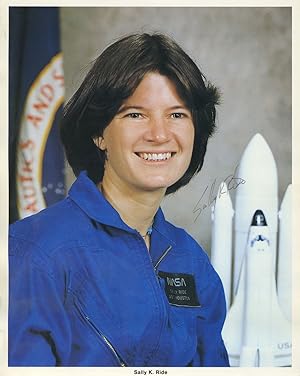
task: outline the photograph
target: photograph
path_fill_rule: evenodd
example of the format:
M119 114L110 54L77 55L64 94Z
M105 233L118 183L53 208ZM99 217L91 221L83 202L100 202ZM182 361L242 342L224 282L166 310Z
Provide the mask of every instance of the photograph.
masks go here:
M233 7L161 6L48 6L8 6L8 171L9 178L8 295L8 340L6 362L8 367L129 367L131 375L172 375L172 369L179 367L293 367L292 333L292 193L292 6Z

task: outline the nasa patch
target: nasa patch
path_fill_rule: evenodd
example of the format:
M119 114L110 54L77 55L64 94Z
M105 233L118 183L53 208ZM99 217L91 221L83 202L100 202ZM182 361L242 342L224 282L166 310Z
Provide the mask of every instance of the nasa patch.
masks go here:
M164 279L165 285L165 289L166 295L170 304L178 306L201 307L197 296L195 282L193 274L177 273L172 273L160 271L158 273L160 277Z

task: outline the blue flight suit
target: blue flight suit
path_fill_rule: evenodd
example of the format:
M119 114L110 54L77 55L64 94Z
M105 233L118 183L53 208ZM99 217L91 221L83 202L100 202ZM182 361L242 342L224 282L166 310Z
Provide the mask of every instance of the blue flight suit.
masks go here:
M155 217L149 252L140 233L127 226L91 180L82 172L71 188L67 198L39 213L10 225L9 258L9 366L228 366L228 356L221 337L221 332L225 316L225 303L222 285L205 252L185 231L167 222L160 208Z

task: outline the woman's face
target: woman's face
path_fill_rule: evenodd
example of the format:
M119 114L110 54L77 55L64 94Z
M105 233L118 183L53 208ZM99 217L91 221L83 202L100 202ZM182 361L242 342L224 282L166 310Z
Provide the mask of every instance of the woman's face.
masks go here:
M186 171L190 163L193 149L194 135L194 129L191 113L180 98L172 81L157 73L147 73L134 92L123 104L111 122L104 130L103 137L97 140L99 147L107 152L107 160L105 164L104 179L109 179L111 183L115 184L120 188L129 188L140 191L152 191L161 190L164 194L166 189L180 179Z

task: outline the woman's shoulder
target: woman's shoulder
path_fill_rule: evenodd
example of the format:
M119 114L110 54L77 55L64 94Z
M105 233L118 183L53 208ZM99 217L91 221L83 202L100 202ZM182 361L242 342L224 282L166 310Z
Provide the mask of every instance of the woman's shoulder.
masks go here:
M82 234L85 230L87 220L81 211L75 206L71 200L67 197L59 202L46 208L35 214L15 222L9 226L9 232L10 252L13 252L17 248L23 248L29 251L34 248L36 252L40 249L45 253L71 242L79 238L83 239Z

